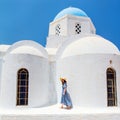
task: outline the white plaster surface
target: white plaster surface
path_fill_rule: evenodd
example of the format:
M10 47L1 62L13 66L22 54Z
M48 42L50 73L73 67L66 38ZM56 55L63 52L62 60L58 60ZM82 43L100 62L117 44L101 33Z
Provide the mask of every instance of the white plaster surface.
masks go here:
M105 54L117 54L119 55L120 53L118 49L114 44L107 40L101 37L95 36L87 36L89 37L84 37L79 39L74 42L74 41L66 46L61 56L61 58L62 58L75 55L90 54L102 54L100 53Z
M6 53L7 54L12 54L10 53L15 54L27 54L39 56L46 58L48 58L48 53L47 52L42 45L38 44L38 43L31 40L21 40L17 42L12 45L11 44L11 48L10 46Z
M39 108L19 109L1 109L0 112L0 120L34 120L32 119L37 120L120 120L120 109L116 107L100 108L95 108L91 109L87 108L82 108L78 106L74 106L71 110L61 109L59 104L57 104L55 105L43 108Z
M11 45L0 45L0 58L2 58L6 53L6 52L10 46Z
M39 56L43 56L44 57L43 53L37 49L33 47L29 46L21 46L17 48L12 51L11 50L11 54L29 54Z
M6 52L7 50L10 46L11 45L0 45L0 52Z
M49 35L55 35L56 26L59 24L61 28L60 36L68 36L75 35L75 25L76 23L80 23L81 25L82 30L81 33L88 33L95 34L96 31L94 26L90 18L88 17L82 17L81 15L81 17L70 15L66 15L58 19L57 20L50 23L49 31Z
M57 95L58 101L60 101L61 91L61 84L59 80L60 77L64 77L67 79L68 83L68 90L70 94L73 104L78 106L91 108L98 107L107 107L107 91L106 76L106 72L107 68L111 67L117 71L116 76L117 87L117 91L119 91L120 91L120 82L119 77L120 79L120 74L118 74L120 71L120 67L119 60L120 62L120 57L119 55L109 54L86 54L82 55L77 55L63 58L58 60L57 63L57 77L56 81L57 91ZM120 93L118 92L117 92L117 96L118 106L120 106ZM110 64L110 60L112 60L112 64Z
M16 108L16 100L17 86L16 88L17 82L17 74L18 70L22 68L26 68L28 70L29 74L29 92L28 97L29 99L28 106L25 107L33 107L47 106L50 101L49 96L50 92L49 87L49 64L48 59L37 56L25 54L7 54L9 55L5 56L2 69L1 87L0 96L1 96L0 103L1 107L10 108ZM7 76L6 74L7 72Z
M58 48L64 41L69 40L72 38L69 38L74 36L73 40L75 40L76 36L81 35L92 34L94 35L96 32L95 28L90 18L86 17L81 17L70 15L66 15L61 18L57 19L57 20L50 23L49 28L49 34L47 40L47 45L45 46L50 47L56 47ZM76 34L75 29L75 27L76 23L82 24L81 25L81 33L79 34ZM60 31L60 35L56 35L56 26L59 24L61 28Z

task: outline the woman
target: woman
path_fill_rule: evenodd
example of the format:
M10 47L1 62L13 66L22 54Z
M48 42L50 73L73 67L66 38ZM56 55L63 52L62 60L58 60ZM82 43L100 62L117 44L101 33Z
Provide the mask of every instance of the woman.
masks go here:
M66 109L71 109L72 107L72 103L69 93L67 91L67 82L65 78L60 78L60 79L62 83L62 92L61 103L61 105L62 103L61 108L63 108L65 107L63 107L65 104L66 108L65 106Z

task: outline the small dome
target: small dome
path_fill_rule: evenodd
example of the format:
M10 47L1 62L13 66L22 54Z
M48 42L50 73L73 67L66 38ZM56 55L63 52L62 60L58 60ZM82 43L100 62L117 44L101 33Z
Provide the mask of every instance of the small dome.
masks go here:
M64 9L60 12L58 13L54 19L55 20L60 18L66 15L72 15L77 16L88 17L86 13L82 10L77 8L71 7Z
M63 58L65 57L77 55L86 54L118 54L120 53L117 47L111 42L101 37L97 36L88 36L90 37L85 37L77 40L73 42L66 46L66 47L62 53L61 57Z
M43 48L45 47L43 47L39 44L31 40L23 40L19 41L15 43L7 50L7 54L28 54L42 57L47 58L48 58L48 54L46 50Z
M35 48L30 46L21 46L17 48L12 51L11 54L29 54L39 56L44 56L42 52Z

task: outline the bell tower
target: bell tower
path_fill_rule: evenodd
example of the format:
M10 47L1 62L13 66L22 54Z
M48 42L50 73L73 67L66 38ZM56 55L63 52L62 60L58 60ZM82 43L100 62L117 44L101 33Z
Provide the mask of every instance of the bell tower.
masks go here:
M49 28L49 34L47 39L47 43L46 47L51 48L57 48L66 40L70 39L74 37L74 39L78 37L80 37L84 35L91 34L95 34L96 31L94 26L91 20L84 11L81 10L77 8L70 7L68 8L67 8L63 10L59 13L57 15L54 20L50 23Z

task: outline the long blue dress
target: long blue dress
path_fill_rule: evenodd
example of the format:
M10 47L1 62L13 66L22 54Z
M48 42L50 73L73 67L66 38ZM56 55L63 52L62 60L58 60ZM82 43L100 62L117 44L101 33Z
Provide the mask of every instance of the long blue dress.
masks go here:
M65 104L64 105L72 107L72 103L69 93L67 91L67 83L64 83L62 86L62 91L61 104ZM66 89L65 95L64 93L64 89Z

